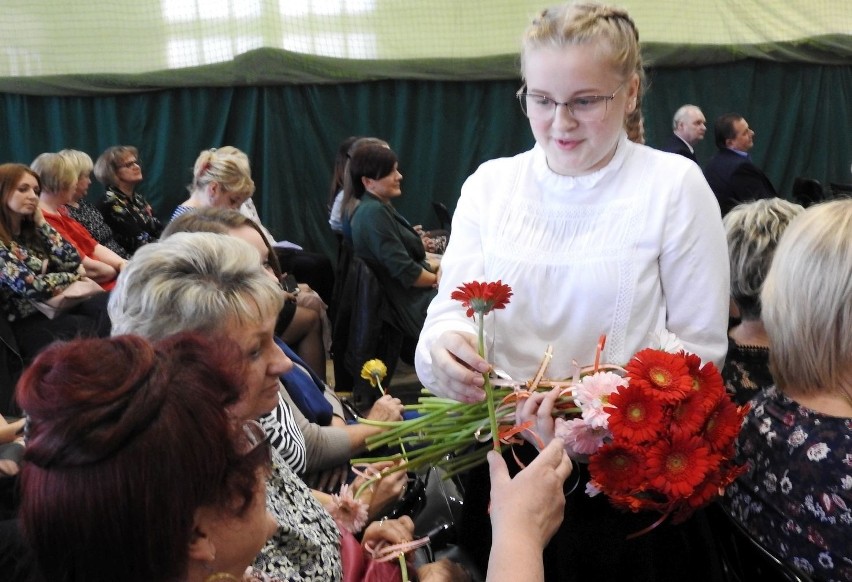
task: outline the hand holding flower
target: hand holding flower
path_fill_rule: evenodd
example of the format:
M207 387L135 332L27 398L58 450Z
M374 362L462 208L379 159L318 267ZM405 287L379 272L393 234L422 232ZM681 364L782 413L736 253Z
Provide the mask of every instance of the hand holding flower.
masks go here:
M379 545L383 542L389 545L394 545L412 541L414 534L414 524L410 517L403 516L398 519L384 519L370 524L363 533L362 544L365 548L375 547Z
M381 421L397 421L402 419L402 413L404 410L404 406L399 398L395 398L387 393L375 402L366 418L370 420Z
M440 335L431 348L432 366L436 379L436 384L443 388L439 394L466 403L480 402L486 397L482 388L484 384L483 374L490 370L491 366L477 351L477 338L475 334L455 331L447 331Z
M368 514L371 520L382 514L395 502L400 499L407 483L407 472L400 470L389 473L388 469L402 464L387 461L370 464L364 472L366 477L359 476L353 481L352 488L358 493L358 498L368 504ZM362 486L370 480L370 475L382 475L363 489Z

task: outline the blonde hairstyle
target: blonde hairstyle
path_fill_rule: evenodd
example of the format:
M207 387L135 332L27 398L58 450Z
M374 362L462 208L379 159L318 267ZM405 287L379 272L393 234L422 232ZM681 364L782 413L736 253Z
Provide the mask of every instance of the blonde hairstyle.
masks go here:
M763 319L770 341L770 370L779 388L785 390L792 388L798 393L816 393L834 390L852 369L852 279L849 275L852 270L852 199L843 199L813 206L803 211L787 228L778 246L762 291Z
M217 183L228 192L248 192L250 196L255 192L255 185L251 177L251 172L249 160L246 154L237 148L229 146L201 151L195 163L193 171L193 182L188 188L191 193L195 191L204 189L213 182Z
M54 194L68 189L76 183L79 177L76 167L68 157L56 153L43 153L36 157L29 167L41 177L42 192L46 192Z
M229 324L257 323L276 318L283 305L284 297L278 284L269 277L260 264L257 250L245 241L227 235L208 233L176 233L164 240L141 247L120 274L110 297L108 310L112 324L112 335L135 334L154 340L183 331L197 331L205 333L226 332Z
M759 200L736 206L723 219L727 241L731 276L730 281L730 293L739 308L742 318L748 320L756 320L761 318L760 293L781 235L793 219L804 210L803 206L778 198Z
M563 48L570 46L594 44L606 52L613 65L626 80L636 73L640 81L637 103L641 97L644 80L644 73L640 51L638 31L633 20L625 10L611 6L588 3L569 4L544 9L532 22L524 34L521 53L521 74L525 77L525 62L528 51L544 47Z
M94 166L92 159L88 154L82 151L71 149L64 149L57 152L61 155L67 158L76 169L78 177L85 174L87 175L92 173Z

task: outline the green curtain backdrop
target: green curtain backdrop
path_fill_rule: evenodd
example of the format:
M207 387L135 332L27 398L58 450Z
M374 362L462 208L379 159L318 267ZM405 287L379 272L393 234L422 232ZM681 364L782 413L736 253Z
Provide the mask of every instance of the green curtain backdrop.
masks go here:
M430 202L441 201L453 210L462 181L484 160L518 153L533 144L529 128L513 96L519 84L517 80L473 81L384 80L374 82L209 88L178 88L131 94L96 96L30 96L0 93L0 161L30 162L39 153L69 147L84 150L95 159L106 146L129 143L139 147L145 179L141 189L164 218L185 198L193 163L200 149L234 144L249 154L257 187L255 200L264 222L278 236L332 256L336 247L326 221L326 203L333 155L340 141L350 135L376 135L388 140L400 157L404 194L397 206L411 221L433 227L437 223ZM684 102L702 106L709 121L730 110L743 114L756 132L755 161L765 169L781 195L789 196L792 179L803 174L821 181L852 182L849 165L852 160L852 66L743 61L686 68L654 68L649 71L650 88L642 102L649 145L659 144L670 130L671 114ZM702 165L713 153L712 128L697 150ZM89 194L96 199L103 191L96 183Z

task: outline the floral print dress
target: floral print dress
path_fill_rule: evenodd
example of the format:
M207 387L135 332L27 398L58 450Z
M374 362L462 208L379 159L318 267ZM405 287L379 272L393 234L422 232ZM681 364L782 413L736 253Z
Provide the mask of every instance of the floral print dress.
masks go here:
M72 218L84 226L92 236L96 240L105 247L111 250L123 258L130 259L130 253L116 241L112 230L105 222L103 216L96 208L86 202L81 200L76 208L70 205L65 207Z
M747 472L728 488L722 502L726 509L766 547L780 558L819 580L834 581L852 581L852 419L829 416L801 406L773 387L751 400L752 408L745 420L737 445L738 461L748 463Z
M153 214L152 208L140 193L135 192L129 200L124 194L113 187L107 187L105 199L99 204L99 209L107 225L111 228L118 243L131 254L140 247L159 238L163 228L162 224Z
M80 278L77 270L82 260L73 246L62 237L50 224L45 223L36 229L36 234L42 241L46 254L39 249L25 246L19 240L13 240L8 246L0 240L0 300L4 314L8 321L20 320L38 311L31 301L43 301L59 293L69 285Z

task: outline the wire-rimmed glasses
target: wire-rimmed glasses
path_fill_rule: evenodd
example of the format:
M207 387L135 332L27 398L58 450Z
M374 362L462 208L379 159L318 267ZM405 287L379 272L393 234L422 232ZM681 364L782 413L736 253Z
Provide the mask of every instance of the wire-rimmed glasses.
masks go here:
M616 94L625 86L624 82L610 95L594 95L577 97L565 102L559 102L547 96L527 92L525 84L516 94L523 112L529 119L536 121L543 121L553 119L558 106L565 106L575 120L585 122L599 122L606 118L608 107L608 103L614 99Z

